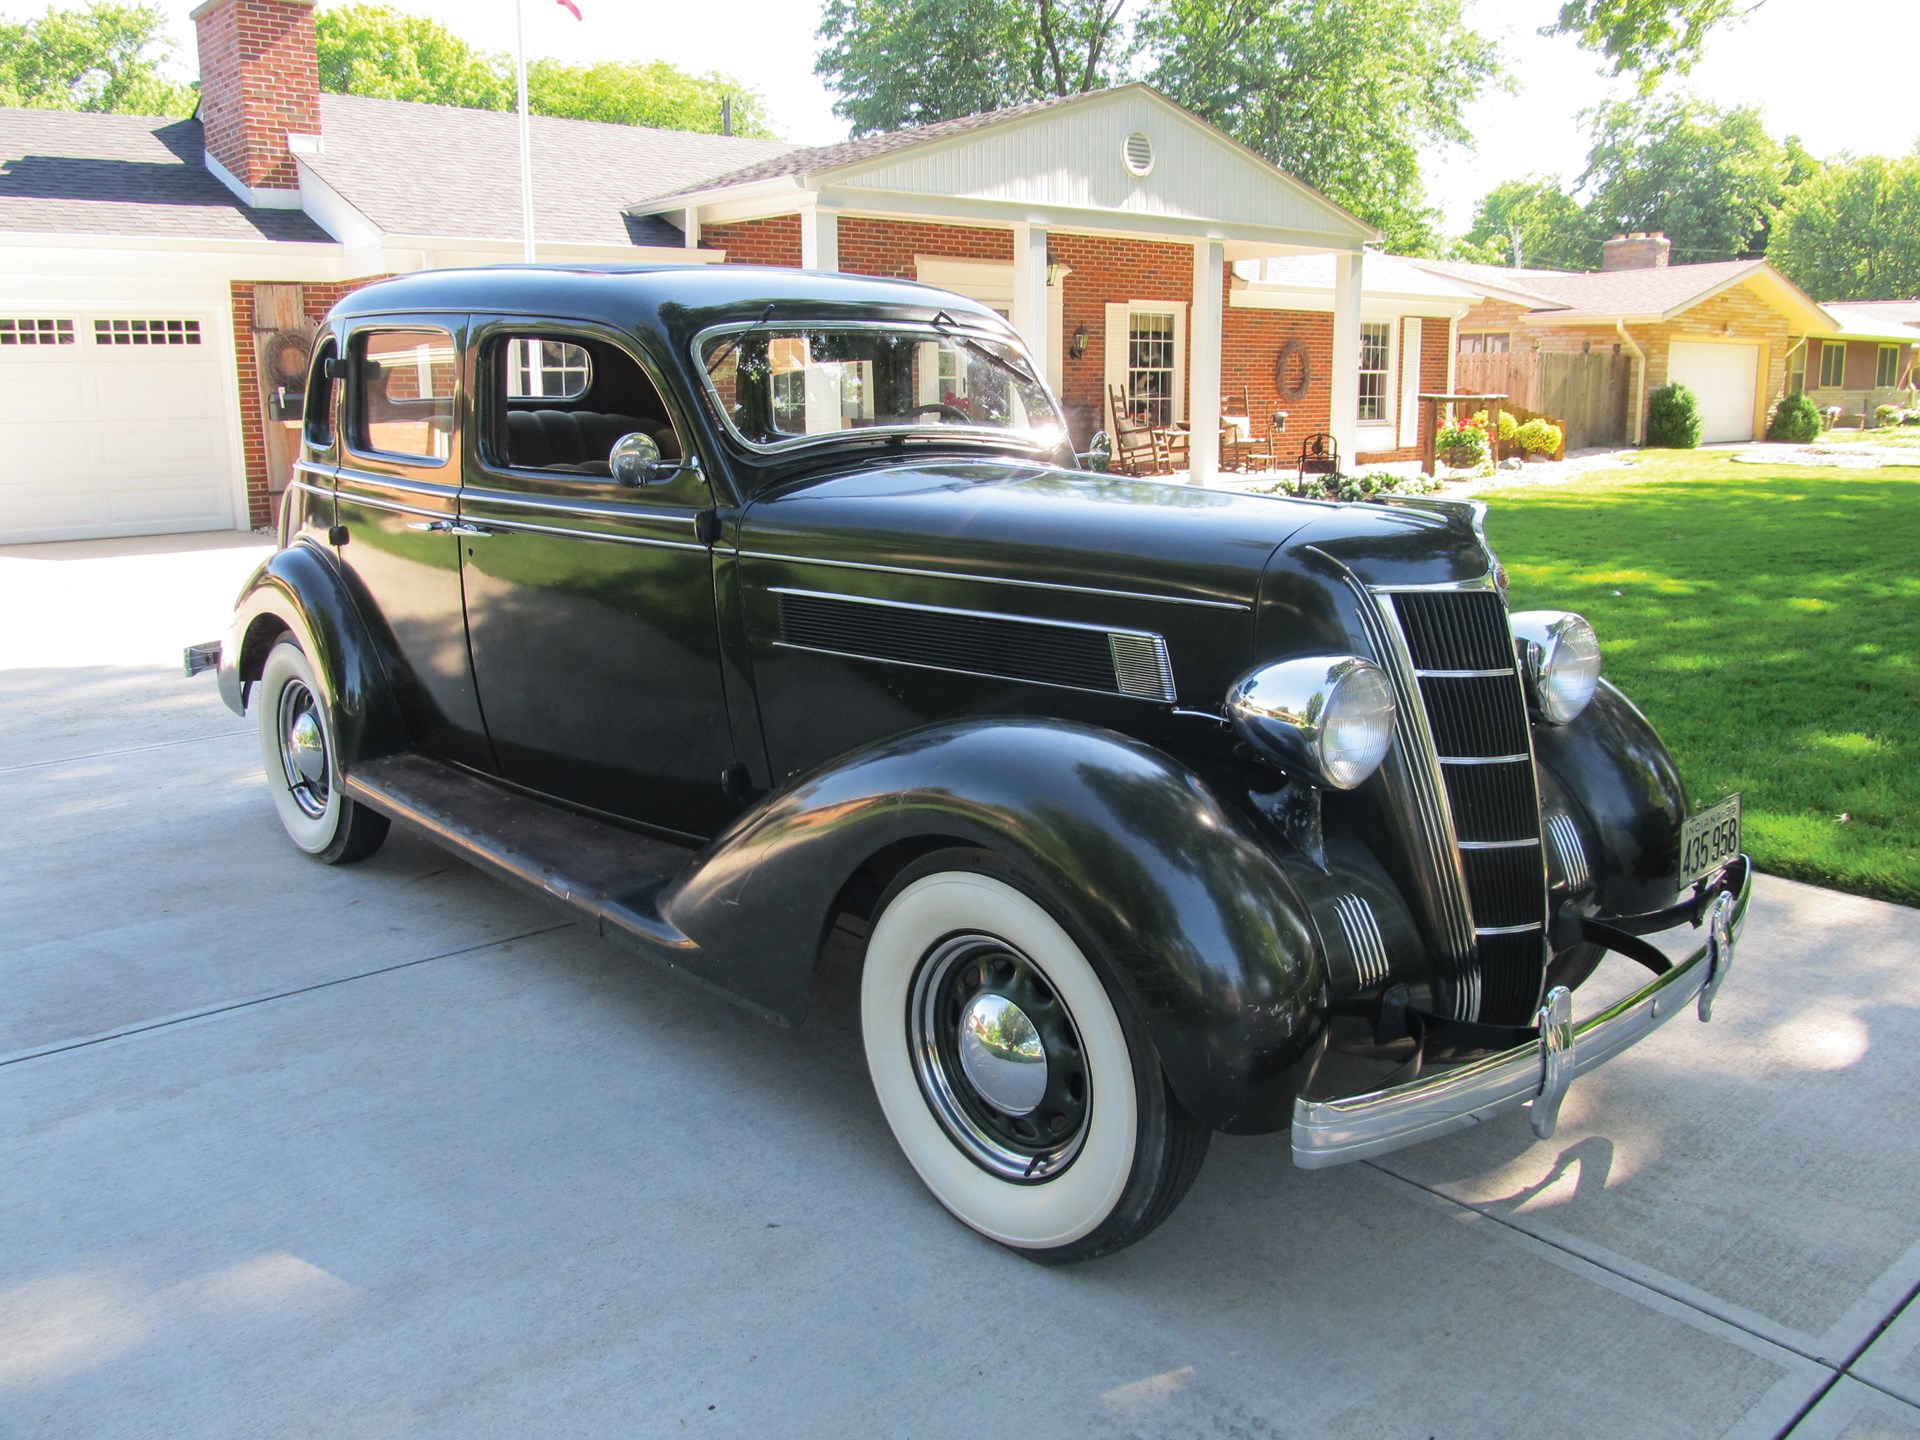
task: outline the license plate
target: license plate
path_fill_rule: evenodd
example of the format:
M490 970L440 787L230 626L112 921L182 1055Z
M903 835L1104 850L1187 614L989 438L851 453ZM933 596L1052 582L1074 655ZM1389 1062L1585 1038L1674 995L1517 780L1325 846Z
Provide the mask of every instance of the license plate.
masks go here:
M1741 796L1737 794L1722 802L1690 817L1684 822L1681 835L1682 883L1694 881L1732 862L1741 854L1740 837Z

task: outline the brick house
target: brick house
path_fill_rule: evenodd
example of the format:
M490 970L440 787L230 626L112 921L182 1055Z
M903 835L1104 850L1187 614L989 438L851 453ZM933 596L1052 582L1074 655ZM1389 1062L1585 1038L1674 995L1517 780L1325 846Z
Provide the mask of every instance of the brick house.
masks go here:
M1914 408L1920 385L1920 301L1827 302L1823 307L1836 324L1832 334L1809 340L1790 360L1787 388L1805 393L1822 409L1837 407L1845 419L1863 419L1870 424L1876 407L1886 405Z
M1878 349L1893 321L1858 317L1870 333L1843 333L1836 311L1818 304L1765 260L1671 265L1669 239L1662 234L1633 233L1605 241L1600 272L1577 272L1424 261L1413 263L1479 295L1458 326L1461 353L1612 351L1631 357L1627 439L1637 445L1645 435L1646 395L1669 382L1684 383L1698 395L1703 413L1703 442L1744 441L1763 435L1772 406L1794 387L1810 391L1824 350L1844 345L1826 365L1835 377L1843 364L1850 393L1871 389L1883 361ZM1912 362L1894 366L1911 385Z
M1363 294L1362 248L1377 237L1362 222L1147 87L1135 85L822 148L535 117L532 124L538 252L541 260L776 264L912 277L984 300L1006 312L1064 398L1078 442L1110 423L1109 388L1131 409L1192 427L1194 478L1213 473L1222 403L1260 418L1288 409L1290 437L1329 430L1350 462L1411 456L1408 396L1447 384L1451 327L1476 294L1371 256ZM0 542L264 525L292 464L305 361L316 322L342 293L373 278L431 267L519 261L522 245L515 116L319 93L310 0L208 0L197 9L202 94L192 120L8 110L0 118Z

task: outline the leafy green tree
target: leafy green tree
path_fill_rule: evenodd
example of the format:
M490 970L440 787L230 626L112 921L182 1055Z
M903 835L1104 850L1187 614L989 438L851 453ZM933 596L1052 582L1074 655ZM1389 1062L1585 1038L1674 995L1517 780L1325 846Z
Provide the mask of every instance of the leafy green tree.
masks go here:
M96 2L81 9L51 10L37 19L23 22L0 21L0 105L155 115L184 115L193 111L194 88L170 80L160 71L173 49L164 36L165 15L157 5Z
M1580 185L1589 190L1588 217L1597 232L1662 231L1672 240L1674 263L1708 262L1762 254L1766 249L1769 223L1783 195L1787 170L1787 151L1766 132L1757 109L1748 106L1723 111L1685 96L1659 104L1615 102L1593 112L1593 143Z
M383 5L355 4L317 14L316 32L321 88L326 91L488 110L511 110L517 99L511 58L483 53L439 23ZM550 59L534 59L528 66L529 109L537 114L694 131L719 132L723 98L731 97L734 134L771 137L763 98L722 73L691 74L665 62L604 61L581 67Z
M1717 25L1745 17L1758 7L1762 0L1565 0L1554 25L1543 28L1542 34L1573 34L1581 46L1604 57L1613 75L1633 74L1638 77L1643 94L1650 93L1659 79L1668 72L1684 74L1700 56L1708 32Z
M677 130L718 133L722 125L722 99L731 99L731 125L733 135L775 139L762 97L722 73L691 74L663 61L644 63L609 61L577 67L546 58L528 62L529 109L538 114Z
M1820 300L1874 300L1920 296L1920 154L1893 158L1877 156L1838 159L1789 192L1776 224L1768 258L1800 286Z
M1594 268L1598 262L1600 240L1581 204L1554 180L1538 176L1503 182L1478 200L1472 225L1455 250L1457 257L1504 265L1573 270Z
M814 70L838 93L834 111L850 122L854 136L921 125L1041 99L1081 93L1118 81L1129 53L1121 21L1123 0L828 0L818 31L821 47Z
M1405 254L1429 254L1438 243L1435 213L1425 204L1419 156L1423 144L1472 144L1463 111L1485 88L1505 82L1496 46L1465 23L1457 0L1162 0L1139 24L1140 37L1153 62L1148 78L1173 98L1384 231L1388 247Z
M315 19L320 85L324 91L478 109L498 110L512 108L516 94L510 66L468 44L445 27L426 17L404 14L384 5L357 4L320 12Z

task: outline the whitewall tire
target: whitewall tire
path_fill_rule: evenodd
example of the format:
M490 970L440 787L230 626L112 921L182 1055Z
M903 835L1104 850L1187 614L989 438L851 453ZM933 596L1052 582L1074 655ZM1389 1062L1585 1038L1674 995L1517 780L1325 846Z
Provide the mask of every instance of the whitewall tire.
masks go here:
M333 721L307 656L294 640L284 637L270 650L252 695L266 780L283 828L298 847L328 864L352 863L373 853L386 838L389 821L352 800L340 789Z
M1021 883L1016 871L982 852L948 851L921 862L897 879L875 915L860 984L862 1030L870 1074L892 1132L921 1179L944 1206L972 1229L1041 1261L1058 1262L1109 1253L1139 1238L1163 1220L1197 1175L1208 1133L1174 1101L1145 1036L1117 1002L1080 941Z

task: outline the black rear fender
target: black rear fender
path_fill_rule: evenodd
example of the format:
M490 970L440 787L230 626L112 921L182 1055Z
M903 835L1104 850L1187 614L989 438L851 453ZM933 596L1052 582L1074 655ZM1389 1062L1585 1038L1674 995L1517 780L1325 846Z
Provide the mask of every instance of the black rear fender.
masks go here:
M236 714L245 714L250 686L259 679L268 653L281 634L291 634L309 657L335 725L335 743L343 766L406 748L406 734L389 689L386 667L332 559L311 545L299 542L272 555L245 583L222 653L218 677L221 697Z

